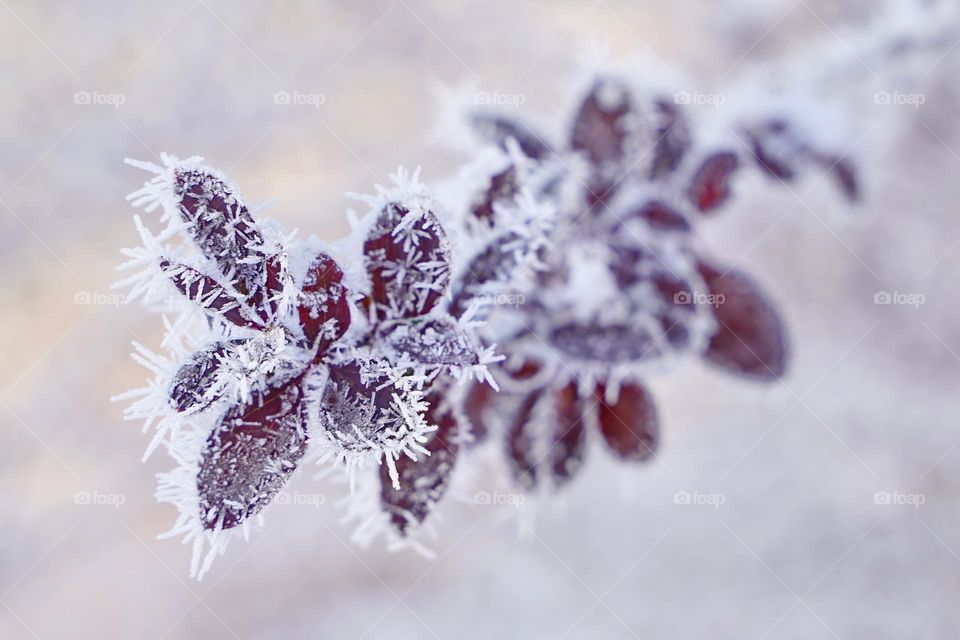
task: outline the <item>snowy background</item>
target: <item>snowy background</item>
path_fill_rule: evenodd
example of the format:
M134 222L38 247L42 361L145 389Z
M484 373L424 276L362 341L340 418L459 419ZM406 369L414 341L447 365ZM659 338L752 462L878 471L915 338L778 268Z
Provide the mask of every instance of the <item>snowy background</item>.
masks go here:
M423 167L426 179L441 177L462 160L427 137L435 113L429 81L473 81L487 91L524 96L524 110L552 112L580 41L599 37L617 54L643 50L687 71L699 87L719 86L759 62L804 55L819 44L853 52L844 35L876 13L877 2L810 0L551 1L456 3L428 0L238 2L187 0L158 3L0 0L0 449L0 638L697 638L943 639L960 637L960 289L958 78L960 51L951 40L909 75L905 89L925 98L920 108L849 96L858 132L850 155L863 166L866 202L852 212L841 208L827 183L802 183L791 192L766 183L740 183L741 198L702 230L713 253L748 269L781 304L795 354L790 375L774 386L753 385L696 365L653 380L665 433L660 461L642 468L619 466L592 446L586 472L560 498L540 507L533 528L517 521L517 509L473 504L471 491L509 491L482 465L459 480L463 500L444 503L436 561L351 546L335 503L344 488L300 474L289 490L296 499L269 509L265 526L246 544L234 544L202 583L187 579L188 548L154 538L173 522L173 508L153 502L154 474L170 466L162 455L139 463L147 438L107 397L141 383L146 374L127 357L131 340L156 345L162 332L158 319L111 296L119 248L137 241L124 196L144 180L122 158L200 154L232 176L252 202L274 201L270 214L289 226L333 240L346 231L344 192L367 190L400 164ZM873 296L882 291L913 295L922 305L876 305ZM851 54L851 63L879 83L883 71ZM675 504L682 490L720 505ZM307 95L302 104L276 104L274 93Z

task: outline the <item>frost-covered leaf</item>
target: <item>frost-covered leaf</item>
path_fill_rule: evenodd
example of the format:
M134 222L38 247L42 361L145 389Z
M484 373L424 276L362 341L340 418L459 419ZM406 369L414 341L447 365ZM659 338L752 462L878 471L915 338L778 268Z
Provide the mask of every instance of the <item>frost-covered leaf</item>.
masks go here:
M407 449L417 449L425 438L424 433L428 430L419 407L414 405L403 391L398 389L388 374L393 369L384 360L351 360L329 366L329 376L320 401L320 424L332 441L344 452L360 454L367 453L381 454L388 451L398 452Z
M503 150L507 151L507 140L511 139L515 140L523 154L534 160L541 160L553 153L549 144L540 136L523 124L517 121L504 116L485 114L474 114L473 119L473 125L474 129L480 137L498 146Z
M653 335L645 328L624 324L601 325L578 322L571 322L560 326L552 330L549 336L549 342L560 351L582 360L609 363L640 361L657 357L660 353Z
M409 362L426 365L448 365L462 367L467 367L480 364L480 350L474 339L452 318L443 316L419 321L399 321L382 324L378 331L379 343L388 359L397 364Z
M610 450L621 459L639 461L650 457L656 450L659 435L659 423L653 399L645 387L638 383L627 382L620 384L616 400L611 403L606 385L600 384L595 388L595 398L598 403L598 420L600 431Z
M458 318L467 310L474 301L490 298L506 289L530 250L530 241L514 231L508 231L496 237L477 255L469 262L454 287L453 298L449 308L451 315Z
M477 380L469 383L469 387L465 395L463 403L463 412L470 424L470 433L473 438L473 444L478 444L484 441L491 431L489 412L495 410L496 391L487 382Z
M350 311L347 297L348 291L342 283L343 273L332 257L320 252L313 260L308 268L298 301L298 317L305 336L314 347L318 356L323 355L332 343L339 339L348 330L350 323Z
M599 79L584 99L574 120L570 142L571 148L584 154L591 166L591 172L586 182L586 204L593 213L601 213L618 188L620 166L627 151L634 117L632 101L628 91L620 82L610 79Z
M270 324L277 316L281 299L288 280L286 257L282 252L269 257L266 261L264 273L264 284L248 297L248 302L265 324Z
M412 213L400 204L394 202L386 205L379 215L363 247L367 269L372 285L371 297L379 320L417 317L428 313L446 292L450 281L450 254L446 235L435 215L429 211Z
M584 402L578 392L577 383L572 381L566 385L551 391L552 408L556 423L545 425L554 433L547 455L553 480L558 487L572 479L583 463L586 441L586 427L583 414Z
M545 477L552 481L553 486L558 487L570 481L582 465L586 442L586 432L583 417L584 403L577 390L577 383L572 381L562 386L531 391L522 398L510 424L507 436L508 458L514 477L524 489L531 490Z
M519 180L516 167L511 164L505 169L491 176L489 183L471 208L473 216L493 226L495 214L495 205L505 205L511 203L520 191Z
M736 154L724 151L715 153L706 158L695 172L690 185L689 194L691 201L701 212L706 213L713 211L724 204L730 196L731 192L729 183L732 175L739 165L739 160Z
M797 171L796 162L801 159L805 151L793 134L784 120L780 119L775 119L752 128L745 132L749 140L754 161L769 175L783 181L791 181L795 176Z
M218 342L194 354L189 361L180 367L174 377L170 386L169 395L171 406L179 412L186 413L196 413L206 409L221 397L224 389L219 373L231 349L231 345L236 345L244 341L237 340L230 343Z
M691 143L691 137L689 124L682 110L674 101L667 99L658 99L655 103L655 117L657 124L651 169L650 175L652 179L662 178L674 172L680 165Z
M394 486L387 465L382 465L380 471L381 493L381 504L390 517L391 524L402 534L407 534L411 528L423 522L448 488L459 450L457 422L452 411L444 405L444 396L434 391L425 397L429 407L426 413L426 420L437 427L423 446L429 454L417 455L416 461L404 455L395 462L400 488Z
M688 220L675 208L660 200L653 199L630 209L619 216L622 223L635 219L644 221L650 228L663 231L689 231L691 226Z
M701 261L697 267L718 304L712 308L718 327L710 341L705 356L708 361L726 370L749 377L764 380L777 379L785 373L787 364L787 348L785 332L776 309L752 279L737 271L723 272Z
M254 318L250 309L240 298L216 280L189 266L164 260L160 264L160 268L170 279L179 291L190 300L196 302L202 309L241 327L264 329L264 324L258 319Z
M201 523L207 529L228 529L236 526L260 512L276 495L294 472L306 449L307 438L301 377L270 387L266 392L255 392L249 403L236 405L227 411L222 420L207 439L200 463L197 479Z
M531 490L536 487L538 462L537 453L537 431L538 425L532 420L535 407L543 394L543 390L536 390L523 397L509 425L507 433L507 458L515 479L524 489Z
M609 163L619 163L624 156L627 148L632 110L631 98L627 89L620 83L611 79L599 79L593 86L584 99L575 117L571 134L570 145L573 150L582 152L593 165L601 167Z
M832 176L835 182L850 202L858 202L860 199L860 182L855 165L850 161L845 158L828 155L821 157L820 162L821 166L827 170Z
M181 216L184 221L191 223L190 233L202 252L218 265L219 269L235 289L245 296L255 295L263 287L265 255L263 237L241 196L216 172L202 165L188 164L177 169L174 175L174 194L178 201Z

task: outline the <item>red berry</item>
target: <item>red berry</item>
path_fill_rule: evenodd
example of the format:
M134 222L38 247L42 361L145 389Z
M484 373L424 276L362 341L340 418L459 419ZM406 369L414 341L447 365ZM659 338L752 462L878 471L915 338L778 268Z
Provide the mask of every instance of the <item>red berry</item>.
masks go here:
M612 452L618 457L624 460L639 461L650 457L656 451L659 429L657 412L652 398L644 386L637 383L622 383L615 403L609 403L606 395L607 390L604 384L599 384L595 390L595 398L598 403L598 419L601 435Z

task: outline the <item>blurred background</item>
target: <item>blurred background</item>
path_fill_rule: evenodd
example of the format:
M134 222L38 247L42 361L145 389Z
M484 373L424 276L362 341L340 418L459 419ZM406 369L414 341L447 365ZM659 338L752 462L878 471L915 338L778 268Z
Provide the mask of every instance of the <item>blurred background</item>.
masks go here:
M438 0L300 1L173 0L166 2L0 0L0 515L0 637L5 638L698 638L944 639L960 636L960 305L958 78L960 47L949 37L895 85L846 38L878 13L877 2L810 0L608 0L451 3ZM434 560L353 546L335 503L345 488L299 474L290 491L324 498L276 505L248 543L234 544L200 584L187 579L188 547L154 538L173 524L174 510L153 500L154 474L171 466L162 453L140 463L148 437L107 398L142 383L146 373L128 358L131 340L157 346L161 322L109 290L121 247L137 243L125 196L146 177L122 159L199 154L232 176L250 202L273 202L270 214L292 228L333 240L346 232L344 191L367 191L399 165L422 166L427 181L447 174L463 160L426 136L436 119L430 83L472 81L484 90L523 97L526 111L555 113L582 40L603 40L616 55L639 51L683 70L702 87L722 86L753 66L827 45L862 69L872 90L923 97L922 103L849 96L851 155L863 172L864 203L850 211L827 184L800 184L793 193L766 182L743 183L736 204L703 228L711 252L750 271L779 303L792 336L793 370L780 385L756 386L695 365L649 381L659 400L663 429L661 460L641 468L620 466L592 447L585 474L519 526L514 507L445 501ZM490 490L496 480L477 480L460 491ZM677 492L704 498L684 505Z

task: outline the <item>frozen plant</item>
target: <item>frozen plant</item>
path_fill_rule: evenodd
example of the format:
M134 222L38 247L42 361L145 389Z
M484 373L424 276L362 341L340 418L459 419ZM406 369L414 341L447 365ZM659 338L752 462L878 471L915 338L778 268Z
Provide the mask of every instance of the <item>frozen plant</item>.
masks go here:
M798 97L791 87L824 95L850 83L849 60L808 52L803 63L822 77L806 78L788 65L730 91L731 104L713 112L687 108L683 92L643 65L601 65L585 74L570 93L572 106L559 133L459 99L448 139L468 141L469 162L458 174L429 188L403 172L373 196L355 196L369 207L346 239L333 244L297 237L249 209L226 178L199 160L162 156L162 164L129 162L156 175L130 197L134 205L161 211L159 232L134 217L143 245L126 251L130 294L162 314L166 330L159 355L138 344L134 357L154 374L145 387L120 396L132 401L126 415L156 429L147 454L162 446L177 464L159 479L157 499L175 504L180 515L171 532L193 543L192 573L201 576L235 531L245 532L305 461L330 462L350 478L345 510L361 543L384 533L390 545L424 549L420 537L472 446L495 442L517 485L545 493L568 483L581 467L591 438L619 460L642 461L656 454L661 425L645 380L668 366L699 359L735 375L762 382L776 381L788 370L789 344L776 306L750 275L714 260L698 241L698 224L731 204L740 177L752 170L788 186L810 173L831 177L843 199L856 203L862 192L857 165L847 154L851 144L828 101ZM936 57L951 41L931 18L896 13L871 36L856 40L855 58L893 67L906 56ZM900 25L920 28L911 36Z
M135 215L143 246L123 251L129 260L119 268L136 272L118 284L163 314L167 331L161 356L136 343L134 357L154 374L145 387L120 396L134 401L126 415L157 428L148 453L162 444L179 465L160 477L157 499L175 504L180 515L170 535L184 535L194 546L192 573L201 576L237 526L243 532L309 456L332 461L349 473L352 482L367 465L378 466L388 488L404 501L409 466L436 452L438 441L455 445L461 437L436 416L444 392L457 379L484 378L494 350L478 343L470 313L451 316L440 303L448 294L452 274L451 245L436 213L439 205L416 177L398 172L393 188L379 188L376 196L357 196L369 206L369 213L353 222L353 234L337 245L325 246L313 239L300 243L273 222L254 215L230 181L196 157L183 160L164 154L161 165L127 161L156 175L130 197L134 205L160 211L163 230L155 234Z

